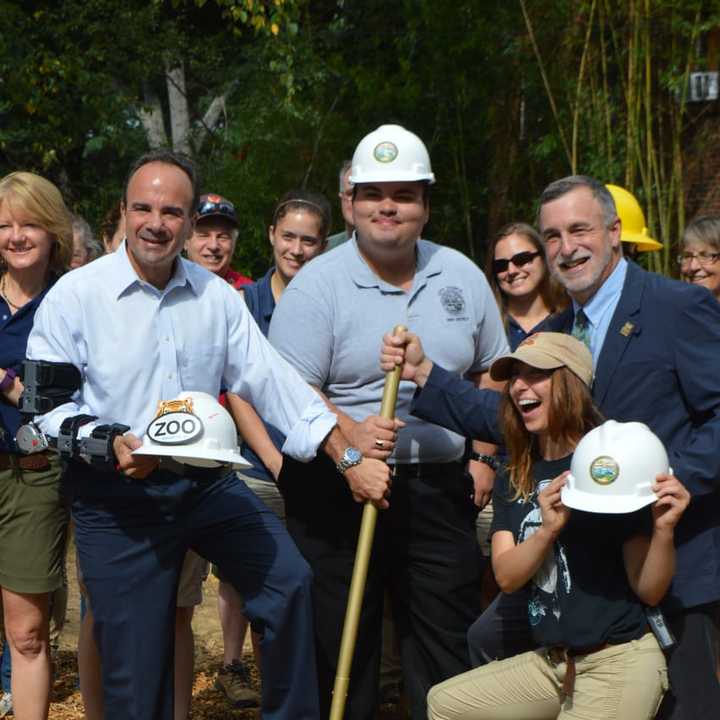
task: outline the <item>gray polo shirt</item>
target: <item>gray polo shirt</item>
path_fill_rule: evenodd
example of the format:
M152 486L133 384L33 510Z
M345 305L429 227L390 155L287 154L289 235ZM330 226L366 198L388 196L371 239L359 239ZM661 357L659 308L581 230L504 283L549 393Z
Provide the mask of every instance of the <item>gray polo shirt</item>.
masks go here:
M486 370L494 359L508 352L506 337L496 304L484 275L473 262L457 251L423 240L417 242L417 268L412 288L407 292L380 279L363 260L354 237L349 242L307 264L286 289L274 313L269 332L270 341L300 373L307 382L321 389L336 406L358 422L379 412L385 376L378 363L382 336L398 324L403 324L420 337L428 357L448 370L464 374ZM397 463L447 462L459 459L463 454L464 440L461 436L409 415L410 403L415 390L414 383L401 382L396 415L408 424L400 433L393 459Z

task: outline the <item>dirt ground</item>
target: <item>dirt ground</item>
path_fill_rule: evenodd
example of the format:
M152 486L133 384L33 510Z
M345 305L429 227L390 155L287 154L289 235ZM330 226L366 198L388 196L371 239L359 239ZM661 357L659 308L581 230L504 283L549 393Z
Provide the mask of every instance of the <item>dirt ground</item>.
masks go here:
M260 714L254 710L237 710L230 708L225 699L213 686L215 675L222 657L222 637L216 609L217 581L211 574L204 586L204 602L196 609L193 622L196 648L196 669L190 720L257 720ZM78 685L76 652L80 612L80 600L76 579L74 552L68 552L68 565L69 598L67 620L61 639L49 716L51 720L81 720L85 717ZM387 705L380 708L377 720L404 720L407 716L399 707ZM249 643L246 643L244 660L249 665L254 682L259 683Z

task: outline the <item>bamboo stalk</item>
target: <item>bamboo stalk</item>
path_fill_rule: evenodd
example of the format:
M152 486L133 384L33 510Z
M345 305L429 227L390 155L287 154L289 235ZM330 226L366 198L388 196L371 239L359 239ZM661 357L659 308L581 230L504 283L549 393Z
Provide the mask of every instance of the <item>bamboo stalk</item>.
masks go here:
M560 119L555 101L536 40L531 21L526 9L525 0L520 0L520 4L527 29L540 71L541 75L554 118L556 122L561 141L571 168L573 165L572 156Z
M592 0L589 19L585 36L576 87L575 104L573 114L572 137L571 169L573 174L577 174L577 154L578 132L582 86L585 69L586 61L590 45L591 32L592 28L596 4L596 0Z

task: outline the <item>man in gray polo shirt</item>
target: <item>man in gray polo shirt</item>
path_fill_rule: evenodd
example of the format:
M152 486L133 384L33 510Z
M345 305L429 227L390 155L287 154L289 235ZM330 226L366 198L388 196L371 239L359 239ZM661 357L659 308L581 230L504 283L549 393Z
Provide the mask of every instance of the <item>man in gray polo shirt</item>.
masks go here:
M426 718L425 694L432 684L470 668L465 633L479 613L480 561L475 532L476 501L481 505L488 496L487 466L474 462L475 487L463 464L464 438L408 415L414 387L401 383L395 423L378 417L384 378L376 360L383 333L400 322L423 336L448 366L480 382L491 361L508 350L497 307L482 272L459 252L419 239L429 216L428 185L434 181L427 151L418 137L398 126L383 126L361 140L353 159L353 239L316 260L293 279L275 310L268 338L337 411L340 426L364 455L388 460L395 468L390 509L380 515L355 654L345 718L369 720L375 716L384 587L389 588L400 644L405 682L414 719ZM285 494L288 529L313 569L321 714L327 716L362 509L352 499L332 463L320 460L304 467L286 457L278 483Z

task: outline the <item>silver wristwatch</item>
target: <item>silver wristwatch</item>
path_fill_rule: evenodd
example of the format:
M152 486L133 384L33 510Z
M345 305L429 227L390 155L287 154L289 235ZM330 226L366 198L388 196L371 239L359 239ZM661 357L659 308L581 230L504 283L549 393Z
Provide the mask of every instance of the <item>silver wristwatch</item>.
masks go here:
M361 451L353 447L348 447L344 452L341 460L337 463L336 468L340 474L344 474L348 469L361 463L363 457Z

